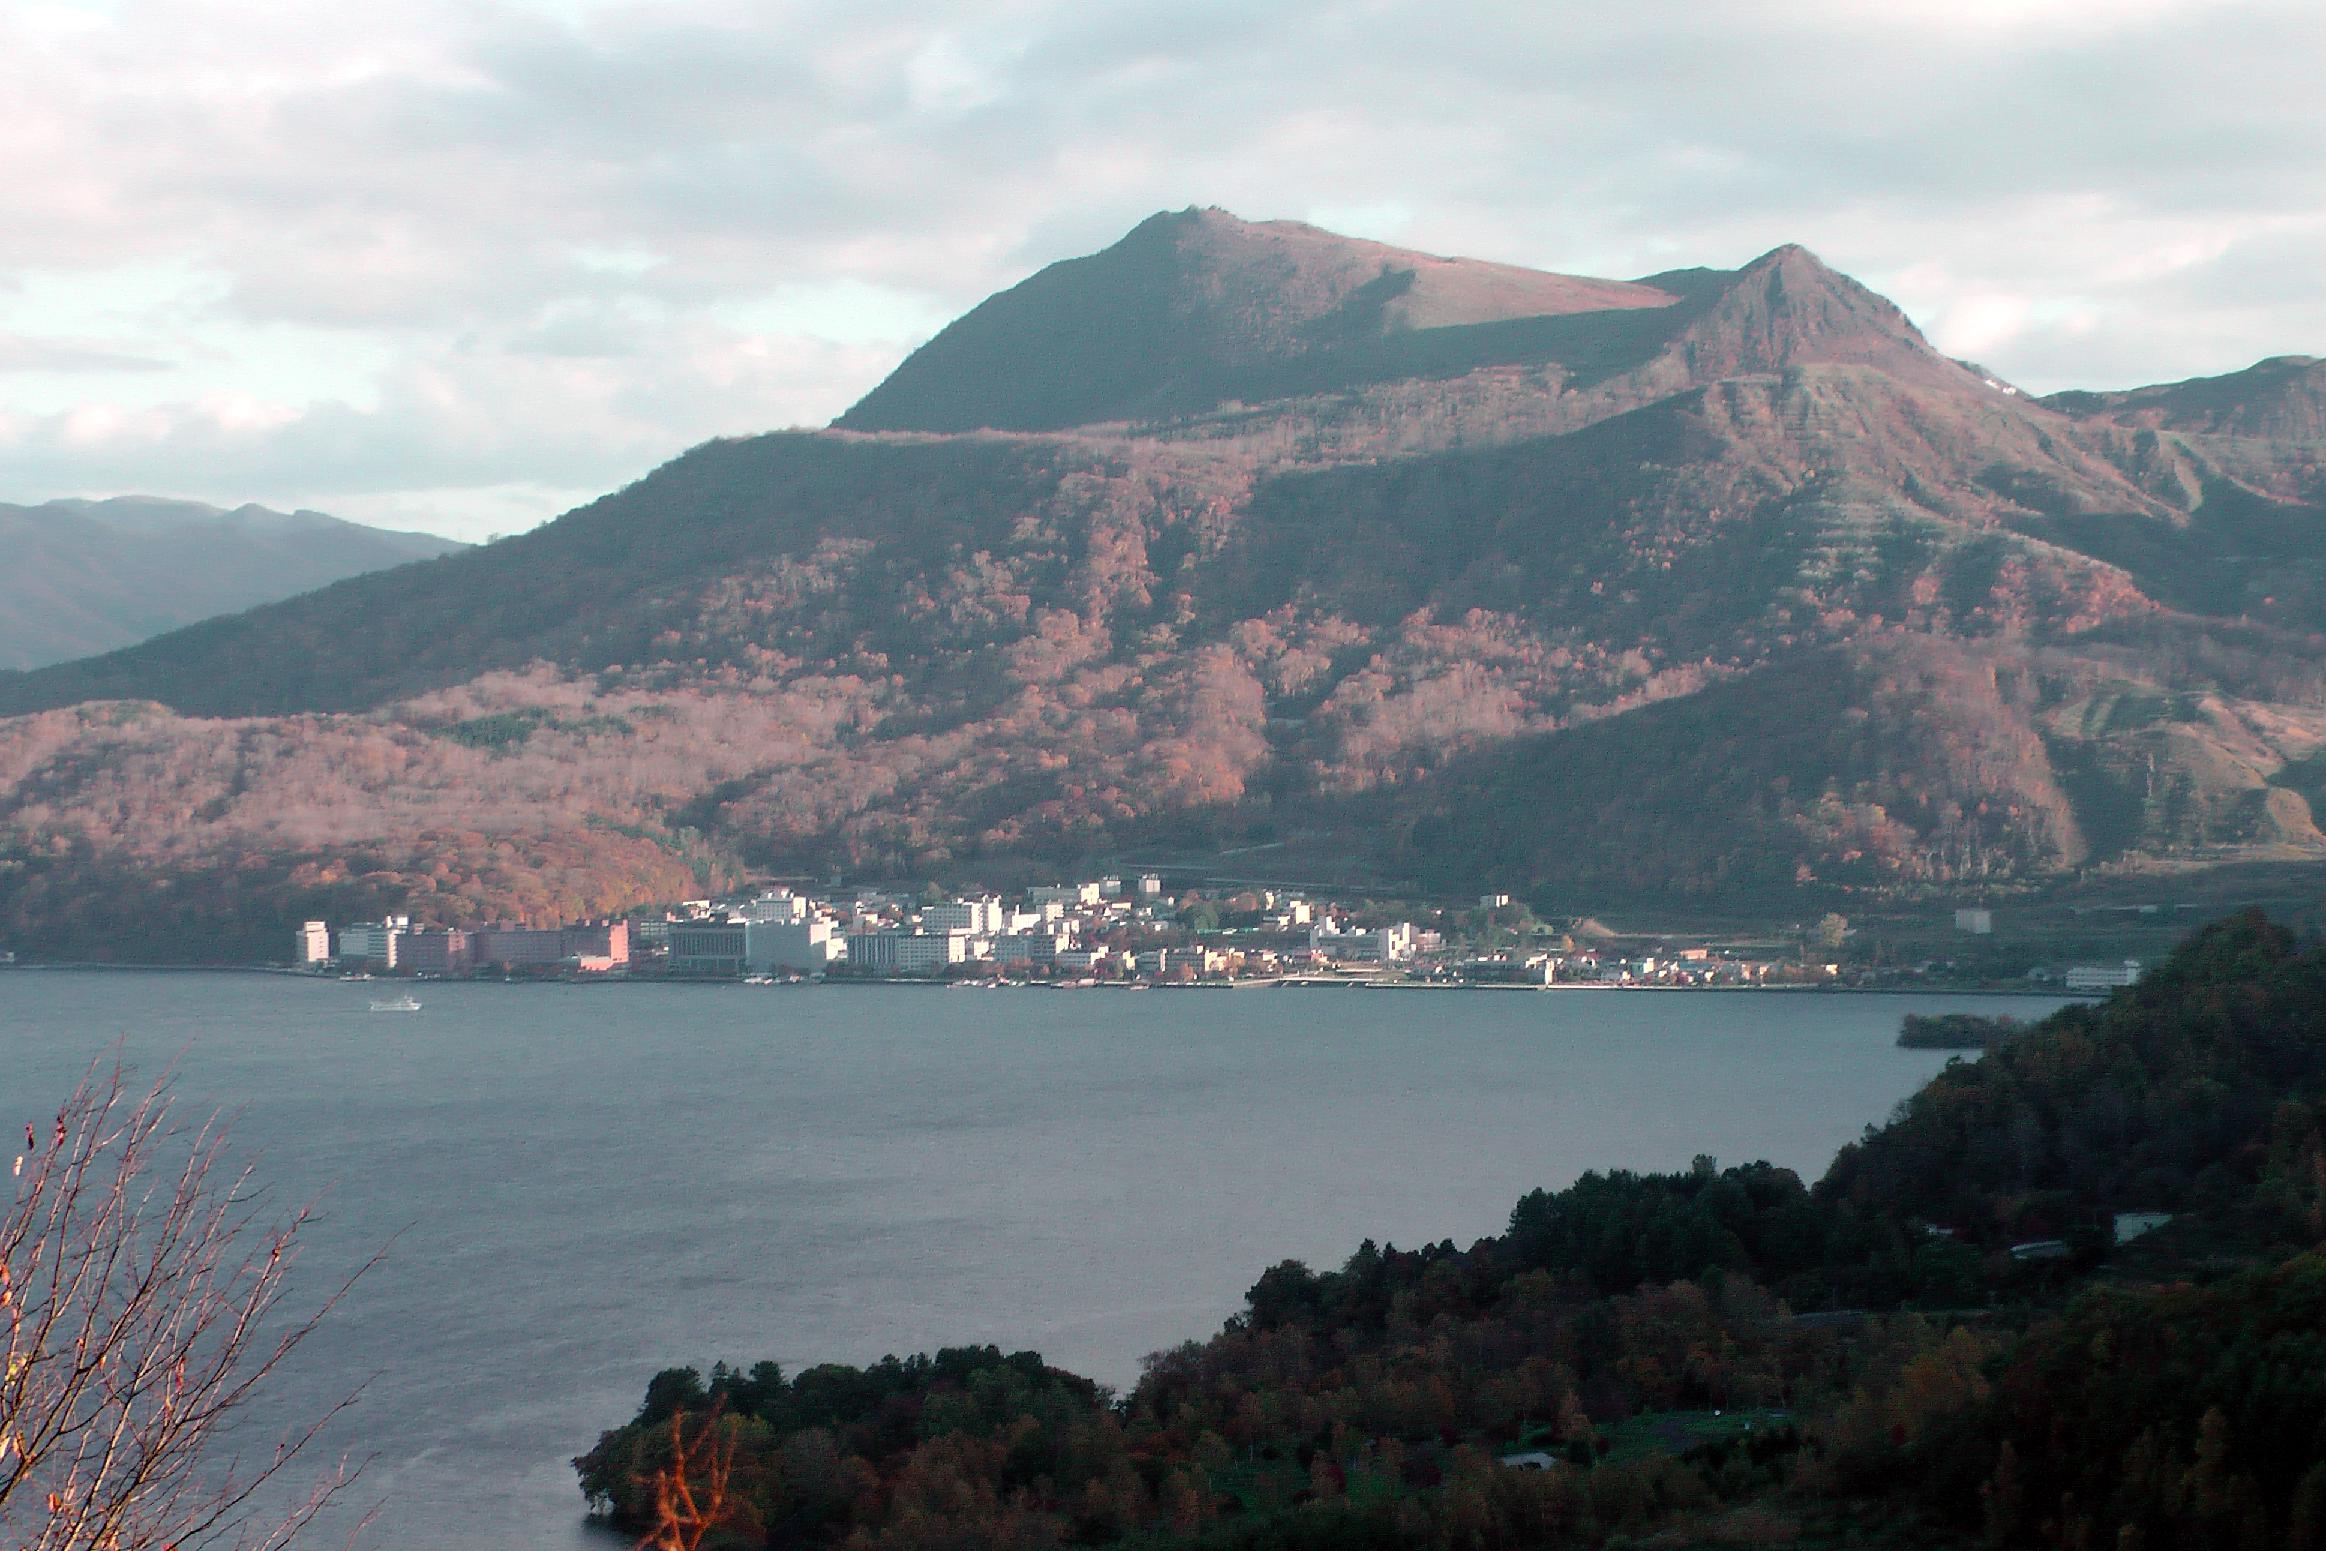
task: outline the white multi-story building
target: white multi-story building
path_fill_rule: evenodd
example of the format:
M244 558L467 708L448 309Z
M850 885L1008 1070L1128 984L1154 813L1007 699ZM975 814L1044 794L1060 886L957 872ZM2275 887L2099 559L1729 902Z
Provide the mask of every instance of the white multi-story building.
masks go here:
M1056 962L1060 954L1071 947L1073 939L1069 934L1062 932L1021 932L1001 935L992 940L991 953L992 959L1001 964L1050 964Z
M923 907L919 915L925 932L964 932L976 935L991 935L1005 931L1008 925L1001 901L997 898L961 899Z
M970 938L964 933L934 933L887 929L851 934L845 944L849 963L875 973L892 974L928 973L966 962Z
M310 920L302 923L295 936L295 962L304 966L312 966L328 962L332 956L330 933L326 921Z
M338 936L338 957L342 962L375 968L392 970L398 966L398 949L401 936L411 928L409 916L388 916L379 922L354 923L340 929Z
M1056 954L1054 962L1057 968L1087 972L1105 964L1110 956L1110 950L1102 945L1085 949L1063 949Z
M2118 966L2078 966L2068 969L2065 976L2065 988L2071 992L2101 992L2135 985L2141 977L2141 965L2138 959L2126 959Z
M806 922L811 913L809 900L786 889L764 893L755 898L739 912L745 920L794 923Z
M848 940L836 934L831 921L816 919L747 919L744 923L744 966L750 974L819 973L848 958Z

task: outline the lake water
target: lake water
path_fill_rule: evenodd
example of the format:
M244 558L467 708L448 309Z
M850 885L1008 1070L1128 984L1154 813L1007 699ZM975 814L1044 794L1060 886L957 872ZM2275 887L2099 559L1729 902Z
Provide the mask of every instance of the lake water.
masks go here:
M1677 1168L1702 1151L1731 1163L1766 1157L1810 1176L1947 1059L1892 1044L1906 1011L2048 1012L2047 1000L1764 993L1020 992L899 988L422 985L419 1014L370 1013L371 986L252 975L0 972L0 1124L42 1119L87 1065L117 1040L148 1073L175 1059L185 1110L232 1109L237 1140L286 1198L323 1198L305 1253L310 1274L344 1274L384 1245L389 1251L268 1394L280 1417L304 1415L365 1382L334 1439L369 1464L355 1495L384 1507L361 1544L400 1551L612 1547L621 1542L584 1525L568 1459L633 1410L651 1373L674 1363L853 1361L972 1341L1039 1350L1055 1363L1127 1387L1144 1353L1215 1331L1262 1268L1286 1256L1335 1265L1364 1237L1406 1245L1499 1232L1517 1195L1601 1167Z

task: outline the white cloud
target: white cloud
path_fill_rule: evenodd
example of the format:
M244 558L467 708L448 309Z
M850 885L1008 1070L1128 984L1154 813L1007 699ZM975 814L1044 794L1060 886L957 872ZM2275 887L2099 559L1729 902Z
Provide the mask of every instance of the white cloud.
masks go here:
M989 106L1003 99L1004 83L993 51L973 49L949 31L931 35L906 60L904 70L908 98L915 111L930 113L956 113Z
M1796 12L1827 26L1845 29L1909 31L1988 42L2003 38L2072 39L2152 25L2179 14L2237 2L2233 0L1885 0L1880 6L1866 5L1857 0L1802 0Z
M1979 291L1960 298L1940 314L1927 332L1934 343L1956 356L1984 359L2006 349L2024 333L2033 313L2033 304L2024 296Z
M1303 217L1309 224L1346 235L1393 243L1412 226L1416 213L1411 205L1401 200L1390 199L1364 204L1318 206L1307 210Z
M169 362L155 357L121 350L102 339L34 335L0 332L0 375L60 378L96 373L168 371Z
M665 0L406 0L324 9L284 0L110 0L0 8L0 476L0 499L139 488L406 513L440 527L509 526L516 504L615 484L705 435L829 417L944 320L1041 263L1101 246L1154 209L1215 202L1254 216L1293 215L1420 247L1614 275L1741 259L1798 240L1906 304L1940 342L2036 389L2169 378L2326 346L2326 110L2308 77L2326 45L2326 11L2285 0L1583 0L1568 6L1318 0Z

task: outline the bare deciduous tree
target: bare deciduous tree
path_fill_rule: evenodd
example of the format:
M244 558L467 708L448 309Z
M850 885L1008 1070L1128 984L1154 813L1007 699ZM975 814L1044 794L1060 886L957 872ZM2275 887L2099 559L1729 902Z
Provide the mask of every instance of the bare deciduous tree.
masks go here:
M684 1437L684 1411L671 1414L671 1463L653 1473L655 1522L639 1544L639 1551L698 1551L710 1534L726 1521L736 1445L732 1431L722 1426L719 1408L715 1405L697 1429L691 1442Z
M347 1283L303 1314L286 1307L286 1279L310 1211L272 1212L246 1170L231 1165L219 1120L185 1128L172 1120L168 1077L136 1089L117 1060L93 1067L44 1128L30 1124L12 1171L13 1200L0 1220L0 1542L15 1551L164 1551L201 1546L276 1548L288 1542L350 1477L341 1465L292 1508L261 1511L262 1491L314 1440L332 1412L246 1459L229 1430L239 1410L346 1291Z

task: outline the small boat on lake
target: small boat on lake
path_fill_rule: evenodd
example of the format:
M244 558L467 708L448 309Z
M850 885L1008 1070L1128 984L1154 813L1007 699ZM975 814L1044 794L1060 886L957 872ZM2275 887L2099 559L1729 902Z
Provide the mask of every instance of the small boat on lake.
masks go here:
M421 1002L407 993L392 999L374 999L369 1003L371 1012L416 1012L421 1010Z

